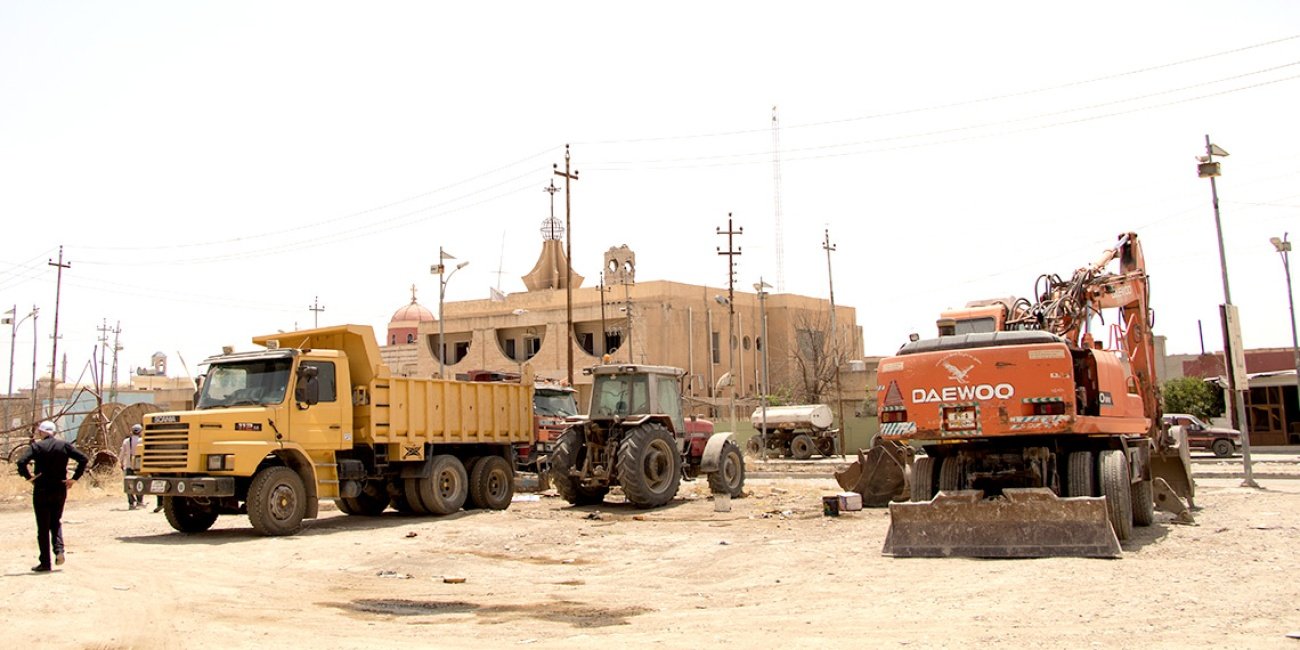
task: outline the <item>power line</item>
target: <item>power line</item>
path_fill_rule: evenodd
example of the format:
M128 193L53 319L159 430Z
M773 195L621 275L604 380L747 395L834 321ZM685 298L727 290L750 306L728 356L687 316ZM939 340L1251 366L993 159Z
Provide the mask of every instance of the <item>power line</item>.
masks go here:
M1039 94L1097 83L1198 62L1300 39L1300 34L1219 52L1097 77L1027 90L948 103L875 114L801 124L785 125L785 129L803 129L941 110ZM763 129L744 129L696 134L605 140L579 143L591 145L624 144L724 137L761 133Z

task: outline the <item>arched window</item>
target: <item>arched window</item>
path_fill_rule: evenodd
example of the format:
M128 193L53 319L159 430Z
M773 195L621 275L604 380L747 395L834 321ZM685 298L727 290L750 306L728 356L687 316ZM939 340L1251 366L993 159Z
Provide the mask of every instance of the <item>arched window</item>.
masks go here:
M415 334L411 333L408 333L407 338L407 343L410 344L415 342Z

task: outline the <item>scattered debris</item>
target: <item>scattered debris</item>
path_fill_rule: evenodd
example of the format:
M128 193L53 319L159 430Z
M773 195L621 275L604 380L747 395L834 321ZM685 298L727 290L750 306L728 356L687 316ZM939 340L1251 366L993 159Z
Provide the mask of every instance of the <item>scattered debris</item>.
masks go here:
M442 580L444 584L462 584L466 582L467 578L463 577L444 576Z
M418 533L415 531L410 531L406 533L405 537L408 538L413 538L418 536Z
M531 502L538 502L541 500L541 496L537 494L515 494L511 500L512 503Z
M725 546L730 545L730 542L726 540L720 540L719 545Z
M389 570L381 570L376 574L378 578L397 579L411 579L414 577L410 574Z
M646 521L646 517L643 515L635 515L631 518L636 521Z
M594 511L589 513L584 518L588 520L599 521L603 520L603 515L598 511Z
M127 591L131 589L131 587L130 586L120 585L115 585L114 584L113 589L120 591Z

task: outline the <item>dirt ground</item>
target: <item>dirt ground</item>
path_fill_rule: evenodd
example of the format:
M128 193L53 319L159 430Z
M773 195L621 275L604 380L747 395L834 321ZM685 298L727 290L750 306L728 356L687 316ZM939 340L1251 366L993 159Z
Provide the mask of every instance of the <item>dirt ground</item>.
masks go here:
M283 538L257 537L244 517L222 517L208 534L176 534L151 507L130 512L111 479L101 488L77 485L64 518L69 561L49 575L29 572L36 560L34 522L22 482L7 475L0 482L2 637L58 648L449 647L791 647L1277 647L1300 648L1286 633L1300 630L1300 466L1293 456L1255 466L1262 490L1239 487L1239 462L1198 459L1198 526L1175 525L1161 512L1154 526L1138 529L1119 560L1050 558L1031 560L893 559L879 554L889 520L885 509L823 517L819 496L838 490L830 478L778 469L748 480L749 497L731 501L731 512L717 512L702 482L684 483L680 497L667 508L642 512L617 503L575 509L554 496L521 494L508 511L463 513L445 518L347 517L330 507L301 534Z

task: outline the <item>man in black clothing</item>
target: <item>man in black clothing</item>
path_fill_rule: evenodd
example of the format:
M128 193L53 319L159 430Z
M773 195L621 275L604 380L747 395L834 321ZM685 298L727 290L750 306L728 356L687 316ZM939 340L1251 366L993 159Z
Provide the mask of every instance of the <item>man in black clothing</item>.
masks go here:
M17 466L19 475L33 484L33 503L37 524L39 554L39 564L31 570L38 572L47 572L51 570L51 541L53 545L54 564L63 564L65 558L61 528L61 520L68 489L83 475L88 458L71 444L55 436L57 429L52 421L42 421L37 430L37 438L18 460ZM72 477L67 479L67 466L70 458L77 464ZM28 470L29 463L34 465L34 474Z

